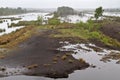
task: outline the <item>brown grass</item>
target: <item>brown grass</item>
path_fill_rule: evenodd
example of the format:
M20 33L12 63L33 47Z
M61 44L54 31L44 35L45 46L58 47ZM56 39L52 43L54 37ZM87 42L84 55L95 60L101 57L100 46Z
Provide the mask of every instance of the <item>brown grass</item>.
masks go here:
M72 55L69 53L64 54L67 56L68 56Z
M60 57L59 53L58 55L57 53L56 57Z
M81 58L80 57L79 61L85 63L85 60Z
M32 27L25 27L21 29L16 31L17 32L12 32L12 33L1 36L0 37L0 48L13 48L17 46L15 45L17 45L21 42L22 42L30 37L33 33L34 32L36 31L32 31L36 29L35 28L31 26Z
M57 61L53 61L53 64L57 64Z
M53 61L58 61L58 58L53 58Z
M50 67L52 65L50 64L43 64L44 67Z
M67 58L66 54L65 56L64 54L61 58L62 60L66 60Z
M37 68L38 66L38 64L33 64L28 66L25 68L30 69Z
M4 55L0 55L0 59L4 59L6 57Z
M68 60L69 63L73 63L75 61L71 59Z

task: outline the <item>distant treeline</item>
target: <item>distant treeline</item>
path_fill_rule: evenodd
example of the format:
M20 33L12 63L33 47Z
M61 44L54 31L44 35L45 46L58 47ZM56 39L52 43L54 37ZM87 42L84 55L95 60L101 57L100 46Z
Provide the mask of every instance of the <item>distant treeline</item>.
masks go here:
M120 8L115 8L111 9L104 9L104 11L109 12L120 12Z
M6 15L10 15L17 14L26 13L28 11L25 9L20 8L22 7L14 8L10 8L6 7L6 8L1 7L0 10L0 16Z
M62 6L63 7L58 7L57 12L55 12L57 16L61 16L62 17L70 15L83 15L81 13L77 11L70 7Z

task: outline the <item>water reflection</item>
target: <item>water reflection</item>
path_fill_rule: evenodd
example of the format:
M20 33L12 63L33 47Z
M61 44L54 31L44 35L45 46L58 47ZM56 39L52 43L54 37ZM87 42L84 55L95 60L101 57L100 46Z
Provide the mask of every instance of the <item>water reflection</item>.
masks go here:
M26 76L23 75L19 76L13 76L0 78L0 80L55 80L53 79L41 77L30 76Z
M8 26L12 24L10 23L15 23L15 24L19 22L20 21L28 21L37 20L38 15L39 16L44 16L42 17L46 16L45 18L49 18L53 17L53 15L47 16L46 15L49 13L30 13L26 14L16 15L4 16L0 16L0 18L22 18L18 20L4 19L1 20L5 22L1 23L0 24L0 29L5 29L5 32L0 33L0 35L2 35L10 33L17 30L18 29L20 29L24 27L25 26L18 26L10 28Z
M90 48L86 46L86 44L71 44L67 44L67 45L62 47L61 50L65 50L69 51L67 50L71 51L71 50L75 52L77 54L73 54L73 57L77 59L82 58L86 61L91 64L96 65L96 68L88 68L84 70L76 71L72 74L71 73L68 79L57 79L60 80L100 80L98 79L105 80L119 80L120 78L119 73L120 75L120 66L118 63L117 65L115 60L110 61L112 62L106 63L105 63L99 60L104 56L102 55L109 54L111 52L120 52L120 51L109 50L103 49L103 52L97 52ZM91 44L87 44L88 45L92 46L97 47L97 46ZM91 51L87 51L84 49L89 49ZM80 47L85 48L83 49L79 48Z

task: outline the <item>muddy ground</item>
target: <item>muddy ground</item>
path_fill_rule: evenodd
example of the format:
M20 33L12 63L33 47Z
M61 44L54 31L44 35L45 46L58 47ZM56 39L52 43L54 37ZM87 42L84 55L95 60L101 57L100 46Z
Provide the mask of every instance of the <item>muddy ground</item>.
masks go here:
M5 58L0 60L0 66L5 66L0 69L0 76L8 75L8 73L10 77L10 75L14 75L18 73L23 75L27 75L32 76L30 75L39 76L45 76L55 78L59 78L68 77L68 74L72 73L75 70L85 69L86 68L90 65L83 60L82 59L78 60L74 59L71 54L71 52L64 52L56 50L58 48L63 45L59 43L61 39L51 38L47 35L51 34L51 31L45 31L41 33L43 34L32 36L31 38L24 42L19 45L19 50L12 51L10 55L6 56ZM6 68L22 68L18 70L17 71L12 70L11 72L7 71L8 69ZM21 69L23 68L26 70L22 71Z

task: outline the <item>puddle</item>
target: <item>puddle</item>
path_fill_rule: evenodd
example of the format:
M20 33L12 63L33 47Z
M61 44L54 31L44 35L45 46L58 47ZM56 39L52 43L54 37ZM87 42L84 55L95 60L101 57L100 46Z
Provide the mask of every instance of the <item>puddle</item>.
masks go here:
M73 72L75 73L69 74L69 77L67 78L55 79L43 77L35 76L25 76L21 75L17 76L12 76L8 77L0 78L0 80L100 80L98 79L105 80L119 80L120 78L119 73L120 75L120 66L118 63L117 65L115 60L111 60L111 62L105 63L102 61L99 60L106 54L109 54L111 52L120 52L120 51L110 50L102 49L101 47L102 51L98 52L94 51L94 49L88 47L88 45L90 46L100 48L98 47L93 44L71 44L68 42L61 42L60 43L65 45L57 50L66 51L73 51L73 52L72 56L77 59L82 58L87 62L92 65L93 65L97 66L95 68L91 67L88 68L84 70L78 70Z
M0 80L55 80L53 79L43 77L31 76L27 76L22 75L18 76L13 76L0 78Z
M0 66L0 76L3 77L11 76L18 75L22 75L23 72L27 70L24 68L9 68L4 66Z
M94 51L94 49L87 47L89 45L89 46L96 47L98 47L93 44L89 44L88 43L86 47L86 44L73 44L67 43L66 46L64 46L60 48L59 49L59 50L66 51L71 51L75 52L71 55L75 58L78 59L82 58L87 62L92 65L93 65L97 66L95 68L91 68L91 67L84 70L76 71L74 73L70 74L68 79L59 79L62 80L79 80L77 79L81 80L79 79L84 80L99 80L97 79L106 80L119 80L120 78L119 73L120 75L120 65L118 64L116 64L116 60L111 60L110 62L106 63L105 63L102 61L101 60L103 56L112 52L116 52L114 53L120 52L120 51L110 50L103 49L101 48L103 50L102 52L98 52Z

